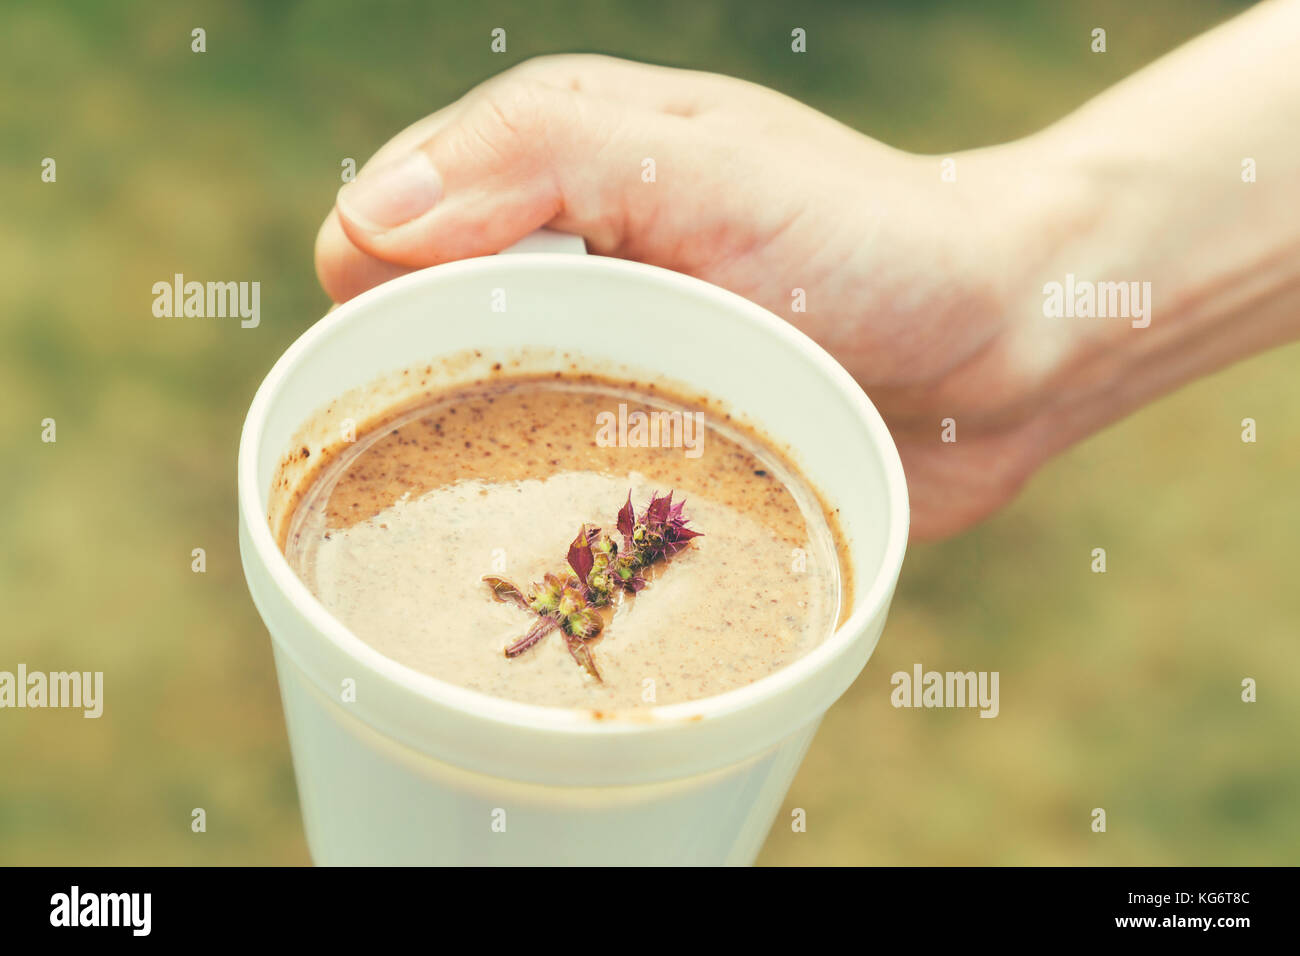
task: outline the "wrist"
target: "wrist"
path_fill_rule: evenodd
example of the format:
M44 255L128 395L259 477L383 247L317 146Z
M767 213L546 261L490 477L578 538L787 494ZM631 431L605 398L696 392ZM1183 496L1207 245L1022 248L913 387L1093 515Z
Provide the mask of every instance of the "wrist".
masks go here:
M1120 317L1102 321L1075 315L1058 315L1050 296L1076 292L1076 282L1109 278L1098 271L1108 271L1093 246L1108 231L1106 206L1098 204L1098 183L1086 164L1077 163L1038 135L961 155L956 160L968 184L964 191L973 204L966 217L983 226L964 240L990 277L997 328L993 374L982 374L987 383L970 396L983 422L1014 438L1024 469L1030 471L1089 431L1081 413L1099 410L1098 400L1106 397L1106 381L1121 372L1112 363L1121 355L1114 345L1132 320Z
M1233 164L1212 176L1187 162L1135 148L1116 151L1106 139L1089 134L1089 123L1071 119L1012 146L1016 167L1026 171L1019 201L1019 243L1026 250L1009 309L1021 326L1022 352L1035 375L1038 438L1046 457L1191 380L1300 334L1300 232L1284 209L1294 205L1294 187L1286 183L1246 184Z
M1170 187L1157 164L1141 155L1104 153L1092 148L1094 140L1063 124L1004 147L1001 160L1009 180L1004 204L1010 221L1008 320L1015 327L1018 373L1026 383L1026 404L1033 410L1025 428L1039 464L1192 376L1176 359L1187 334L1185 311L1204 293L1180 260L1168 256L1170 205L1187 204L1187 196Z

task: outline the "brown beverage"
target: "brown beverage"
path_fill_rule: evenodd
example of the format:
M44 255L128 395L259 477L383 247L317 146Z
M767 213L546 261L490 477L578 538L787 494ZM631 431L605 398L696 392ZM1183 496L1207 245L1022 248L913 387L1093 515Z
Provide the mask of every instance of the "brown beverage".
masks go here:
M498 376L397 409L351 443L329 453L300 491L282 545L293 568L322 603L360 638L395 661L445 681L512 701L606 712L699 699L741 687L788 665L827 638L849 605L843 550L816 492L767 444L723 417L639 382L610 382L588 376L541 378ZM576 663L561 633L551 633L514 658L503 653L538 621L534 612L495 599L484 575L505 577L527 592L548 573L567 573L566 552L582 526L599 526L618 540L614 518L629 496L639 514L655 492L672 494L701 536L644 572L647 585L635 593L619 590L601 613L603 628L589 646L600 668L598 679Z

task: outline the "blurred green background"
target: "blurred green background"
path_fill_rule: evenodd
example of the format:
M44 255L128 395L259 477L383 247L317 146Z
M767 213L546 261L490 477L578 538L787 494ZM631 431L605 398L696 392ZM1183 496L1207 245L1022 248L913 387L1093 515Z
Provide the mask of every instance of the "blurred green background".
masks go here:
M362 161L392 133L510 64L547 51L597 51L738 75L776 88L898 147L936 153L995 142L1030 132L1243 6L1207 0L1046 4L1030 2L773 5L692 2L535 4L343 3L77 4L7 1L0 17L0 263L0 493L8 504L0 517L0 668L105 670L107 714L96 722L71 711L0 711L0 863L308 863L268 640L244 588L236 545L234 471L238 431L255 387L281 351L328 307L311 266L314 232L332 202L344 156ZM760 858L763 863L1145 864L1294 863L1300 856L1300 656L1295 568L1300 452L1288 432L1300 404L1296 347L1251 360L1166 399L1050 464L1008 511L960 539L911 549L886 637L856 685L828 716ZM153 319L151 285L174 274L262 282L262 325ZM929 670L999 669L1002 715L983 721L971 710L893 710L889 675L920 662ZM808 29L808 55L788 53L791 27ZM489 53L490 29L509 30L509 54ZM1108 29L1109 53L1088 52L1091 27ZM1258 418L1260 443L1241 444L1238 422ZM1090 550L1108 548L1109 573L1089 573ZM207 808L208 833L190 832L190 808ZM1092 807L1108 810L1108 833L1090 832ZM1241 703L1240 681L1259 680L1259 702ZM207 53L190 53L190 30L207 29ZM57 184L40 182L41 159L57 159ZM44 417L57 419L57 444L39 441ZM789 811L807 810L807 833L791 833ZM190 572L194 547L207 549L207 574Z

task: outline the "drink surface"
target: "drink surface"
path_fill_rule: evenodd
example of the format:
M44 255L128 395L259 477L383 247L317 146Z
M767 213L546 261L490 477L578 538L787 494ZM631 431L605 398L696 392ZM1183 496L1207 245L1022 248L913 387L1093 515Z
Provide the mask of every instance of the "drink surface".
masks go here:
M505 378L437 396L373 429L326 461L297 502L284 547L291 565L325 607L357 636L391 659L447 682L519 702L611 712L705 698L746 685L791 663L831 635L841 614L841 550L817 496L777 454L730 423L651 391L580 381ZM482 576L497 573L528 591L547 572L564 572L567 548L582 524L596 524L610 533L630 490L638 514L656 491L685 501L691 528L704 533L679 554L651 569L645 590L615 598L600 637L590 644L603 680L597 682L575 663L557 632L513 659L503 649L527 632L537 617L515 605L495 601Z

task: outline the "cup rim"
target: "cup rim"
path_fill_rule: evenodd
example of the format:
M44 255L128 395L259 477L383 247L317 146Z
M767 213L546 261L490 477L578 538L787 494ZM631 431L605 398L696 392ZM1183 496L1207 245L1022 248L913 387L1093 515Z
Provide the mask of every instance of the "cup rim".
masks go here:
M239 519L254 551L274 586L311 630L375 674L433 705L438 705L492 724L570 734L609 736L637 735L753 709L831 668L889 603L903 562L910 522L908 491L899 454L885 422L856 381L822 347L788 322L744 297L694 277L642 263L602 256L523 252L502 256L486 256L439 264L385 282L335 308L303 332L281 355L258 387L241 430L237 480ZM756 324L814 365L849 404L873 440L884 471L889 526L878 570L854 611L822 643L788 665L749 684L714 696L593 717L589 710L531 704L500 698L425 674L382 654L335 618L301 580L275 542L264 508L258 477L258 452L273 402L282 384L341 328L408 289L466 273L538 266L555 269L612 271L675 287ZM273 642L296 658L298 653L269 628Z

